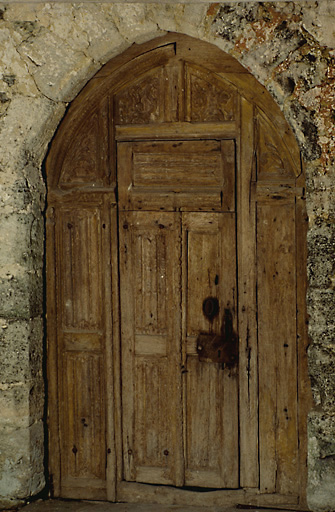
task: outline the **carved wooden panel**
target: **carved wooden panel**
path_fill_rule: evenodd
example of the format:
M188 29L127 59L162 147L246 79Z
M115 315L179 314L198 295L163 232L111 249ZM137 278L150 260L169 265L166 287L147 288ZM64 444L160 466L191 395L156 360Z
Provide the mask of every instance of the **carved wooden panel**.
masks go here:
M108 101L105 99L97 108L83 118L80 131L74 134L73 139L68 146L62 162L59 176L58 185L60 188L67 189L81 186L100 187L108 183L109 168L108 161Z
M295 168L291 159L288 151L283 141L270 122L259 111L256 117L257 135L257 179L260 181L266 180L271 181L280 181L284 183L292 181L296 179Z
M237 100L237 92L228 82L218 77L213 73L204 72L192 66L186 66L186 82L187 86L186 95L186 118L192 122L218 122L231 121L236 119Z
M164 100L162 82L162 69L149 72L117 93L114 100L115 106L115 120L116 124L144 124L157 122L162 119L164 112Z

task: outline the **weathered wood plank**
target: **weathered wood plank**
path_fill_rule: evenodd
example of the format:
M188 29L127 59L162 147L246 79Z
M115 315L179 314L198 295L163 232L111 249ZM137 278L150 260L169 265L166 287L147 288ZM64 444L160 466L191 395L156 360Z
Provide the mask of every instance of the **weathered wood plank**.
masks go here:
M258 318L259 340L259 389L260 483L263 492L298 493L298 436L297 413L297 361L296 314L295 310L296 300L296 282L295 215L295 201L285 205L270 205L257 203L257 250L258 272Z
M58 388L58 366L59 362L58 349L58 340L57 319L56 315L57 307L57 299L56 276L57 263L55 249L56 236L55 227L55 212L53 208L49 208L47 212L46 223L46 235L48 243L46 245L46 278L48 282L46 300L47 298L47 316L48 320L47 331L47 365L48 391L48 417L47 419L49 431L48 439L49 453L49 477L53 487L54 496L60 496L60 483L61 479L60 464L61 457L59 437L59 420L58 405L59 401Z
M256 179L254 163L254 138L253 123L254 109L253 105L241 97L241 126L238 181L237 208L239 213L237 229L238 237L237 246L238 250L239 308L239 341L240 345L239 370L240 402L239 406L240 422L240 454L241 460L240 481L241 487L257 487L259 479L258 440L258 362L257 329L256 278L256 237L255 202L252 196L252 184Z
M153 210L170 209L233 211L235 206L235 145L233 140L219 141L207 140L205 141L156 141L124 143L118 143L119 171L119 196L121 209L149 209Z
M166 486L151 486L135 483L121 482L119 486L119 500L134 503L153 503L169 505L172 503L177 503L181 506L204 507L230 507L238 505L245 505L255 507L265 507L271 509L276 508L292 510L300 510L297 496L274 494L260 494L258 489L251 489L219 490L203 492L191 492Z
M106 442L105 446L106 454L106 491L108 500L115 501L116 497L116 452L115 441L116 437L115 426L115 418L116 412L114 399L115 395L115 382L113 362L113 347L117 346L118 336L113 328L113 319L115 322L115 314L113 310L113 303L115 300L113 293L118 284L114 282L112 275L112 250L114 245L116 245L116 232L117 230L115 210L111 204L108 196L104 197L102 220L102 285L103 289L102 293L104 306L103 317L105 346L103 348L103 353L105 357L106 379L106 389L105 393L106 405Z
M101 255L102 250L101 231L101 212L98 206L92 205L85 208L64 208L57 213L56 257L57 261L58 350L59 368L58 374L59 410L59 424L61 448L61 485L60 494L63 495L63 483L69 477L75 478L79 487L83 478L90 479L92 489L97 482L106 481L106 406L105 365L102 357L105 336L102 330L102 314L100 309L102 304ZM89 488L84 496L91 496ZM94 245L90 249L90 241ZM98 490L94 494L98 498ZM105 489L100 496L105 495Z
M117 141L128 141L143 140L147 139L151 140L170 139L178 140L199 139L203 140L210 139L232 139L236 137L238 133L237 124L235 121L226 121L224 122L198 123L191 123L185 122L145 125L117 125L115 128L115 137Z

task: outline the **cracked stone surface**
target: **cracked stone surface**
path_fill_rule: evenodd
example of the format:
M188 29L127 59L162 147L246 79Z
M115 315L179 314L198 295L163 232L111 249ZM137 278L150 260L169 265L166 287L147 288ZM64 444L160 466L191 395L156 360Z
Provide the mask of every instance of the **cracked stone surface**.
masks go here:
M42 369L43 309L43 269L45 188L42 164L50 141L70 102L101 66L134 43L140 43L172 31L181 32L213 43L239 60L272 94L295 133L306 167L307 209L309 220L308 243L308 303L310 343L309 364L315 407L309 418L309 477L308 492L310 508L317 511L335 510L335 472L333 448L335 404L335 326L334 317L335 257L335 2L331 0L307 1L288 2L156 3L0 3L0 318L0 344L3 363L0 382L0 401L3 413L0 420L0 498L11 504L40 492L44 485L43 454L43 380Z

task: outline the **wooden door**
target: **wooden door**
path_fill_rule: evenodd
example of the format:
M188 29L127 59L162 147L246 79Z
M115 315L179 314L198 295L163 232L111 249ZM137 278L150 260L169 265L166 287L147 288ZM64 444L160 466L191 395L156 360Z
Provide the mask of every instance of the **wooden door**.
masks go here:
M198 487L225 488L238 487L238 382L236 365L224 368L222 363L200 362L197 350L197 336L201 333L222 334L224 316L228 311L235 315L236 301L235 223L234 214L212 213L200 213L146 212L120 212L120 284L121 298L122 408L124 478L128 481ZM215 318L208 320L203 313L203 301L209 297L217 298L220 310Z
M283 506L303 509L306 484L306 420L310 394L306 360L306 231L304 197L304 176L295 139L280 111L264 88L234 59L217 48L182 35L169 34L160 40L134 46L104 67L73 102L54 139L47 161L48 200L47 219L47 299L49 456L51 493L57 497L159 502L169 504ZM202 351L200 342L230 339L234 361L222 368L213 355Z
M180 209L204 208L212 202L212 209L223 209L216 205L217 186L224 189L225 202L233 209L235 192L232 171L234 167L234 146L231 141L179 141L169 142L121 143L118 154L120 211L119 216L120 250L120 265L122 384L122 448L125 480L169 485L220 488L236 488L239 482L238 429L238 385L237 358L225 368L223 363L206 360L199 361L197 349L198 335L203 334L221 336L228 318L236 332L237 291L236 286L236 221L234 212L175 212L177 199ZM151 208L157 209L158 205L171 211L129 211L133 203L145 205L142 199L150 189ZM217 301L218 310L207 317L203 307L206 300ZM211 180L212 195L203 200L201 187L207 181ZM163 194L166 198L163 204L158 202Z

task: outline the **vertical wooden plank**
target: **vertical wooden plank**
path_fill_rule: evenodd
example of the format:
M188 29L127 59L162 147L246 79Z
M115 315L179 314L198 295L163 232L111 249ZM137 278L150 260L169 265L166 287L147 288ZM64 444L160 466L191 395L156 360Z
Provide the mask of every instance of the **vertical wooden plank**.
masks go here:
M107 498L110 501L116 501L116 474L115 419L114 414L115 410L114 369L113 350L118 341L118 336L113 330L114 311L113 308L114 302L118 303L118 298L113 296L114 287L119 285L112 277L112 251L117 248L117 227L112 215L113 207L110 203L109 197L105 195L103 206L102 231L102 275L103 293L104 313L105 345L104 350L105 354L106 376L106 410L106 476ZM117 261L115 271L118 268Z
M238 267L239 289L239 302L238 306L240 355L239 354L240 420L240 483L241 487L257 487L259 480L258 445L258 377L257 334L256 273L256 246L255 239L256 235L255 202L252 192L252 183L255 179L254 158L253 105L245 99L241 97L241 134L239 150L239 169L237 175L238 183L237 206L239 214L237 218L238 226Z
M135 354L134 323L135 316L134 311L135 306L133 285L134 279L133 260L131 250L131 232L129 229L129 217L120 212L119 222L120 244L120 298L121 320L121 350L122 408L122 446L123 468L123 479L130 481L134 481L136 477L133 453L134 437L133 406L135 398L134 393L134 378L135 374L134 359Z
M262 492L278 492L284 494L298 493L299 482L298 475L297 375L296 301L295 203L293 198L290 203L258 202L257 211L258 306L259 354L259 413L260 423L259 427L260 445L260 487Z
M221 150L223 166L223 182L221 204L222 211L230 211L232 212L236 210L235 199L236 194L235 181L236 164L235 145L235 140L221 140Z
M57 338L56 303L57 303L56 286L55 236L55 227L54 208L48 208L47 212L46 227L46 240L47 238L46 250L47 314L47 363L48 385L48 417L47 419L49 431L48 441L49 445L49 480L51 493L52 497L60 497L60 455L59 432L58 401L58 361Z
M164 122L179 122L180 112L183 110L181 93L182 89L181 84L182 78L183 62L174 60L171 59L170 63L164 67L163 73L164 87Z
M112 236L110 242L111 247L112 293L112 321L113 343L112 350L114 381L114 397L115 431L115 437L116 477L116 484L123 479L123 455L122 448L123 444L122 437L122 399L121 376L121 351L120 328L120 294L119 271L119 254L123 249L119 243L118 230L118 216L117 205L113 203L110 214L111 230ZM115 498L118 499L117 493ZM118 490L116 486L116 494Z
M62 463L62 478L64 487L67 487L67 480L72 477L78 479L78 486L82 486L80 479L86 479L87 483L94 480L105 481L105 466L106 462L104 436L105 438L105 421L104 398L105 392L102 356L95 353L74 351L67 353L63 360L63 376L62 380L63 392L63 403L64 411L61 424L62 430L62 448L63 452Z
M128 209L130 206L130 197L129 190L133 185L132 169L133 147L132 143L122 143L117 145L117 155L118 165L117 170L118 190L118 194L119 206L120 210Z

